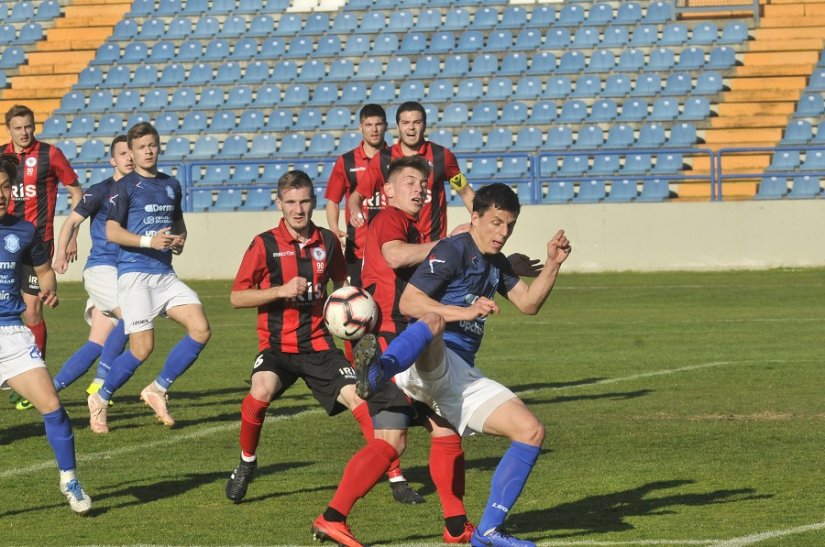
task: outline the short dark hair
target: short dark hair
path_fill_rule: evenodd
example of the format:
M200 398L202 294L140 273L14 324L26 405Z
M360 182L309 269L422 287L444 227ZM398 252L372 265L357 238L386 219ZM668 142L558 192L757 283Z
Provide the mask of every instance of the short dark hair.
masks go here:
M112 141L110 145L110 157L114 157L115 153L115 148L116 144L123 142L128 144L128 139L126 135L121 134L115 137Z
M359 116L359 121L363 121L365 119L369 117L380 117L386 124L386 113L383 107L377 104L371 103L365 105L361 110Z
M426 111L424 107L419 102L413 101L408 101L401 104L398 108L396 112L396 123L399 123L400 119L400 115L404 112L420 112L425 125L427 120L426 117Z
M411 156L403 156L392 161L389 166L386 179L386 183L390 181L394 174L403 169L408 168L413 168L421 172L424 176L428 178L432 170L430 165L426 158L420 155L416 154Z
M0 157L0 172L7 174L10 182L14 184L17 174L17 167L19 164L19 157L15 154L2 154Z
M308 174L299 170L290 170L282 175L278 181L277 195L280 199L286 190L294 189L308 188L314 203L316 199L313 183Z
M151 123L143 121L136 124L128 130L127 137L127 144L131 150L132 143L136 140L148 135L154 135L156 139L160 142L160 137L158 131L153 127Z
M30 116L34 122L34 112L28 107L24 105L16 104L11 107L5 114L5 122L8 127L13 117Z
M510 187L502 183L493 183L495 184L485 185L476 191L473 201L473 212L483 215L489 208L494 207L512 213L518 216L520 212L520 205L518 197L514 190Z

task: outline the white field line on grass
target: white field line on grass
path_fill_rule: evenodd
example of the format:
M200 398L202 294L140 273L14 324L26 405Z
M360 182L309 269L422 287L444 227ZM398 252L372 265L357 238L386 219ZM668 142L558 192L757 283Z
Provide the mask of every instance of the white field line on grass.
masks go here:
M712 547L743 547L751 545L767 540L793 535L802 534L814 531L825 530L825 521L813 524L800 526L792 528L780 530L768 531L732 539L724 540L712 544Z

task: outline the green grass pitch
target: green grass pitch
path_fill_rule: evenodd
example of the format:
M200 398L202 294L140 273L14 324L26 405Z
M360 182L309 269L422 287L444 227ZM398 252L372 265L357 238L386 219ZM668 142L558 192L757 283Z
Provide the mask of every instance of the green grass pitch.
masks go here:
M478 363L487 375L513 388L545 423L549 433L540 459L508 522L513 533L543 545L610 545L825 546L825 354L825 270L755 272L562 275L546 307L535 317L521 316L505 302L501 315L490 319ZM179 425L167 431L138 399L138 391L153 378L182 329L168 320L156 321L156 352L118 394L110 414L111 434L99 437L89 431L84 389L92 375L86 376L61 394L74 425L81 480L96 504L90 516L74 516L57 490L57 472L37 413L15 411L0 395L0 545L311 545L310 524L329 501L347 460L363 443L355 422L347 413L328 419L301 383L271 406L259 451L259 471L243 504L234 505L224 498L224 483L238 459L239 408L256 347L254 310L232 310L228 302L230 282L192 282L203 301L215 334L199 360L170 390L170 409ZM356 506L348 521L363 542L379 545L434 545L441 542L442 514L427 472L428 441L423 431L413 430L402 464L409 479L428 501L416 507L393 503L389 487L383 482ZM48 312L50 370L54 373L89 334L81 316L85 296L79 284L61 284L61 306ZM464 440L467 463L467 506L471 520L477 521L486 500L490 477L507 442L478 436Z

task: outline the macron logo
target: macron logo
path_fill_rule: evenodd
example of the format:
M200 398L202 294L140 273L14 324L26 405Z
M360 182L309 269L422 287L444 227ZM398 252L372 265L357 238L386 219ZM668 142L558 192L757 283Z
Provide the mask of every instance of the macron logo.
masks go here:
M434 274L434 265L437 263L443 263L447 262L445 260L441 260L436 258L435 255L430 255L428 258L428 263L432 274L433 272Z

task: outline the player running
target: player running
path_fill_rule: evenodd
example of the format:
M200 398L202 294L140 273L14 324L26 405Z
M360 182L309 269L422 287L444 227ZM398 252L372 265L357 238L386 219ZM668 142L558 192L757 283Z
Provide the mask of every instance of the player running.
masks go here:
M107 240L120 246L118 262L118 301L130 347L114 360L108 376L99 391L89 396L90 426L95 433L108 433L107 406L115 391L124 385L154 349L154 319L161 313L183 326L188 333L171 350L159 375L140 392L140 397L155 413L158 420L169 428L176 423L167 408L167 389L193 364L211 336L211 329L197 294L177 277L172 267L172 254L180 254L183 250L187 235L181 204L181 187L178 180L158 171L157 165L160 151L160 136L149 122L141 122L132 127L127 133L127 143L134 162L134 171L118 181L111 196L111 206L106 228Z
M0 387L13 389L28 400L42 414L47 438L55 454L59 470L60 492L65 495L72 511L83 514L89 511L92 503L77 479L74 439L69 418L57 395L32 332L24 326L21 316L25 308L21 295L22 268L24 262L29 263L37 276L40 289L38 297L41 303L52 308L59 304L56 289L56 277L33 224L8 213L12 198L13 181L16 177L17 157L4 155L0 159L0 250Z
M529 286L517 277L501 251L513 231L520 209L517 195L506 185L494 184L478 190L474 199L470 231L447 239L436 245L411 278L399 301L400 311L414 318L437 312L448 323L444 335L433 340L415 364L396 358L409 352L408 346L419 347L421 340L407 337L411 328L399 335L383 354L365 355L356 362L359 395L368 399L375 390L391 378L409 395L433 408L462 434L481 433L505 437L511 441L492 478L488 502L471 540L475 547L533 547L534 543L515 538L502 530L503 521L516 502L537 459L545 436L545 427L519 398L506 387L484 376L474 365L475 356L480 346L487 316L500 310L493 299L498 291L524 313L534 315L542 308L554 285L560 268L571 252L570 244L563 231L557 232L547 244L547 259L541 272ZM360 342L369 348L367 336Z
M84 193L80 203L67 218L60 231L54 262L54 270L61 274L66 272L69 264L68 247L70 241L74 240L81 224L90 217L91 250L83 272L84 287L89 295L84 316L90 327L89 340L69 358L54 378L54 385L58 392L70 385L87 371L99 356L100 361L94 378L87 390L89 395L97 392L107 376L112 363L122 352L127 339L117 300L117 265L119 246L106 240L106 226L110 205L109 198L116 182L133 171L134 166L125 135L119 135L113 140L110 147L110 163L114 169L112 176L92 186Z

